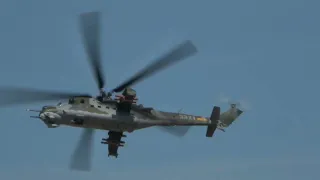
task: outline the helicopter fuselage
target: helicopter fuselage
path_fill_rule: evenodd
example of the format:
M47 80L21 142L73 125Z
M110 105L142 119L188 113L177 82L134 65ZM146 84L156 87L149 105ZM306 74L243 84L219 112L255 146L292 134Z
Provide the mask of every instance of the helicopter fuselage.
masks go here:
M170 113L157 111L153 111L153 113L147 113L141 110L133 110L128 114L117 110L116 104L112 103L102 103L93 98L78 98L70 100L69 103L60 103L56 106L47 106L43 107L38 116L48 127L53 128L62 125L76 127L96 129L123 132L131 132L135 130L155 126L167 126L186 125L190 126L195 125L202 125L206 126L212 122L208 119L203 117L196 119L197 116L174 113Z

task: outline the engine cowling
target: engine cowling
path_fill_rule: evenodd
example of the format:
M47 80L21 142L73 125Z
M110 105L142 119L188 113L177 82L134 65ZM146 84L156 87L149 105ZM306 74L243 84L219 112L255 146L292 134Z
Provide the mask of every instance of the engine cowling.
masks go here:
M130 88L126 88L121 95L114 95L116 96L115 101L116 99L119 103L124 104L128 104L126 105L132 104L136 104L138 100L138 98L136 96L136 91L134 89Z
M136 91L134 89L130 88L126 88L123 92L122 95L126 97L134 99L136 96Z

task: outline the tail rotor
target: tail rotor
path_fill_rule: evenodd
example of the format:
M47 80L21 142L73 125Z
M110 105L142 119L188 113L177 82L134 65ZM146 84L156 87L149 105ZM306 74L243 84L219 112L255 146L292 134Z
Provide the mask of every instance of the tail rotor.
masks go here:
M237 108L242 111L248 111L252 110L252 106L248 101L244 100L238 100L240 101L233 100L230 98L223 95L220 95L219 99L220 103L225 103L229 104L231 108Z
M252 109L250 103L249 105L248 101L240 100L242 101L236 101L230 99L230 98L221 95L219 101L222 103L228 103L230 106L230 108L226 111L220 114L220 117L218 125L218 129L225 132L225 128L229 127L244 111L247 111Z

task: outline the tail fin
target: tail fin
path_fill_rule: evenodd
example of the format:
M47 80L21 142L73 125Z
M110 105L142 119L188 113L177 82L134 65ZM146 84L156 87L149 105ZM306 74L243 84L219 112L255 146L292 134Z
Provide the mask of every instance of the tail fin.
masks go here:
M214 106L214 108L213 109L210 117L211 123L212 124L208 125L206 133L206 137L212 137L217 127L220 117L220 107Z
M231 104L231 108L228 111L224 112L220 115L220 119L218 125L218 129L224 131L224 128L228 127L244 112L235 106L237 105L235 104Z

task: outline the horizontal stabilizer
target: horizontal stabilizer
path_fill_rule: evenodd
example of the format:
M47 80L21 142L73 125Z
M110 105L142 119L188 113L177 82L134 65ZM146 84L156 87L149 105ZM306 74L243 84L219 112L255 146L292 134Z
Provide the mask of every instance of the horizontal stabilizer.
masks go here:
M212 137L217 127L218 122L220 118L220 107L214 106L214 108L213 109L210 117L211 123L212 124L208 125L206 135L206 137Z

